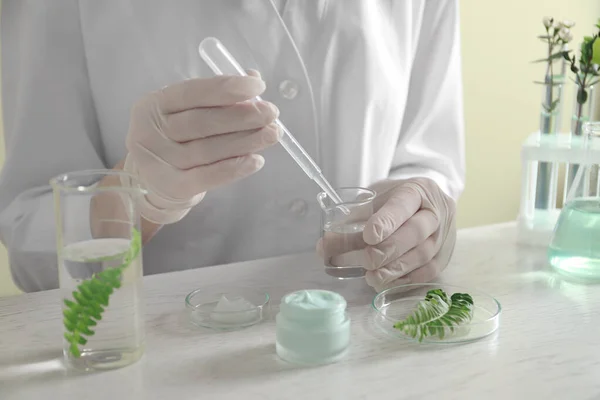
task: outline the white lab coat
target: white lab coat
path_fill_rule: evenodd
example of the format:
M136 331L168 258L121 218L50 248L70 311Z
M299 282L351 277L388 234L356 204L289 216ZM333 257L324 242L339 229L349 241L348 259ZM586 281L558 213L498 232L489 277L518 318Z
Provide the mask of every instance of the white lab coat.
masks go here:
M0 180L0 235L9 252L12 274L17 285L27 292L58 287L52 194L48 182L51 177L68 171L112 167L126 156L125 142L131 105L144 94L185 78L213 76L198 55L198 43L207 36L218 37L245 67L259 69L268 86L263 97L279 106L281 119L320 166L333 186L367 186L383 178L432 177L448 194L457 199L464 185L463 127L458 0L365 1L353 0L225 1L203 0L124 0L118 1L74 0L3 0L1 21L2 83L6 161ZM315 199L319 188L305 176L280 145L263 152L267 163L259 173L238 183L212 191L183 221L164 227L144 249L144 271L150 274L313 250L320 233L320 210Z

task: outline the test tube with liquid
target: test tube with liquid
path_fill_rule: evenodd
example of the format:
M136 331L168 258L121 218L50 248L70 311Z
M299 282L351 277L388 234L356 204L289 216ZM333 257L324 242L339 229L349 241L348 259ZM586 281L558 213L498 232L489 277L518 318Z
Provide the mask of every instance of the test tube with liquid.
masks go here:
M308 177L318 184L327 196L331 198L334 203L339 204L343 202L330 184L326 179L317 165L290 132L278 118L274 123L278 124L283 133L280 143L289 154L302 169ZM247 75L245 71L219 40L213 37L207 37L199 44L199 53L201 57L216 75L238 75L245 76ZM348 213L346 207L342 206L339 208L346 213ZM261 102L260 95L254 99Z

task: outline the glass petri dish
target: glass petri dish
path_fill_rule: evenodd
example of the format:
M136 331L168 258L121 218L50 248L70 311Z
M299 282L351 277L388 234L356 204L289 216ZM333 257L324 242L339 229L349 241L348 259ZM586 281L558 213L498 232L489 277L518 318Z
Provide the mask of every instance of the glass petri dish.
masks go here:
M240 288L208 289L196 289L185 297L185 304L190 320L194 325L222 331L241 329L257 324L269 315L270 305L270 297L267 293L251 289Z
M493 297L484 293L464 287L444 284L429 283L427 284L409 284L390 288L377 294L372 301L372 306L375 311L374 322L376 326L391 336L423 343L462 343L477 340L489 335L497 330L500 322L501 304ZM449 297L455 293L469 293L473 299L473 317L469 322L463 323L451 329L446 325L434 321L428 324L429 329L425 330L426 334L419 339L419 333L413 336L393 327L396 322L403 320L417 310L418 303L424 299L428 291L441 288Z

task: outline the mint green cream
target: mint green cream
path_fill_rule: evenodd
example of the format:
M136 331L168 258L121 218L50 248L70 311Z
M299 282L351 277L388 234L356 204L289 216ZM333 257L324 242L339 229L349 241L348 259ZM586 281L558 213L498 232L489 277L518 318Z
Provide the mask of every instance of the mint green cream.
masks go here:
M339 361L345 354L350 342L350 319L346 313L346 300L340 295L334 292L323 290L302 290L285 295L280 304L280 311L276 317L276 350L279 357L286 361L298 364L324 364Z

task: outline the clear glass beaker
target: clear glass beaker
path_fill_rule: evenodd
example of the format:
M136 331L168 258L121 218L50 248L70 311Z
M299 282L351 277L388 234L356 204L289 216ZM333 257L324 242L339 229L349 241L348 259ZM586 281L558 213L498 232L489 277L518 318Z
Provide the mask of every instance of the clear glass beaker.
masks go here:
M321 218L322 248L325 265L325 272L329 275L341 279L363 278L366 271L364 267L365 260L363 250L366 246L363 237L363 232L366 222L373 214L373 201L375 197L375 191L359 187L348 187L335 189L343 202L337 206L325 192L318 193L317 199L322 209Z
M50 181L54 194L58 265L64 324L63 352L67 366L82 370L98 370L118 368L134 363L142 356L144 347L144 301L142 283L143 275L139 210L137 206L139 197L146 193L134 176L124 172L109 170L95 170L68 173L55 177Z
M578 169L555 227L548 251L548 260L552 267L558 272L569 277L585 281L600 281L600 182L598 174L598 167L600 163L600 122L589 122L584 124L584 149L585 153L584 162Z

